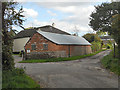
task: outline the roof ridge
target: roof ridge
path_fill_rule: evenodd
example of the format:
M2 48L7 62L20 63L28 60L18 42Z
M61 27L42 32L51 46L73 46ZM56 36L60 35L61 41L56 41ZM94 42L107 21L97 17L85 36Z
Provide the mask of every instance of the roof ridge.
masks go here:
M59 29L49 25L50 26L46 25L48 26L45 26L33 28L22 30L18 33L16 35L14 38L18 38L31 37L35 32L36 34L37 30L41 29L41 31L55 33L68 35L72 35L68 33ZM52 27L52 29L50 28L47 27Z

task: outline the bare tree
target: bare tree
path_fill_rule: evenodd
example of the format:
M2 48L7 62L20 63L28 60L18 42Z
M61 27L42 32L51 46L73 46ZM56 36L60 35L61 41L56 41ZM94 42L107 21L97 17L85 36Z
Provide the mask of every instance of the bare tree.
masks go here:
M76 24L74 27L74 34L72 35L77 36L78 36L79 30L78 31Z

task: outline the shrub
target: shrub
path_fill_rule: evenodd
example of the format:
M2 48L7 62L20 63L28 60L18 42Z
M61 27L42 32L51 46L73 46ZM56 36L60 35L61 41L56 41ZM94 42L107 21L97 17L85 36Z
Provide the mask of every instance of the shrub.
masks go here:
M86 40L90 42L90 43L94 41L97 42L101 42L101 41L100 37L96 34L93 34L89 33L87 34L86 34L83 36Z
M3 70L2 77L2 88L8 90L6 89L10 90L7 88L11 88L13 90L15 89L16 90L15 88L39 88L40 86L34 81L33 80L33 79L26 75L24 71L24 69L20 68L22 69L15 68L17 69L9 70Z
M110 52L110 54L106 56L103 58L102 58L101 62L103 66L107 69L108 69L113 72L119 75L120 75L120 66L118 65L119 61L118 57L117 56L118 52L117 54L118 51L116 50L116 58L113 57L114 51ZM117 49L117 47L115 48Z
M110 47L111 46L107 45L107 49L110 49Z
M19 54L19 55L21 58L24 53L24 51L22 49Z
M109 42L104 46L108 49L113 49L113 46L111 41L107 41Z
M99 51L101 48L101 42L95 42L95 41L91 43L92 45L91 44L92 52L94 52Z
M22 57L22 53L20 51L19 56Z

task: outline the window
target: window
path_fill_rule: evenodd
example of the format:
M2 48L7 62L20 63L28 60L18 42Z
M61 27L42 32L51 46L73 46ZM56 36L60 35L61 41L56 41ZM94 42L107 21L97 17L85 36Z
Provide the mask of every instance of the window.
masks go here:
M43 50L48 50L48 44L43 44Z
M34 44L30 45L32 46L32 50L36 50L36 45Z
M27 52L28 53L30 53L30 49L28 47Z

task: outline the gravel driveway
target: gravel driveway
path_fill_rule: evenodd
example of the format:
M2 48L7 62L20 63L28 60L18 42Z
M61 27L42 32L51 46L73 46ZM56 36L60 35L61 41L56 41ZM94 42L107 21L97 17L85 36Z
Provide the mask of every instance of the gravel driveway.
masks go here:
M112 74L114 73L109 73L109 72L102 68L101 69L100 59L106 55L109 54L110 50L106 50L108 51L104 51L94 56L78 60L72 61L57 62L41 63L16 63L15 67L26 67L26 73L32 77L34 79L40 83L41 87L48 88L118 88L118 79L117 75ZM17 57L15 57L15 60L17 60Z

